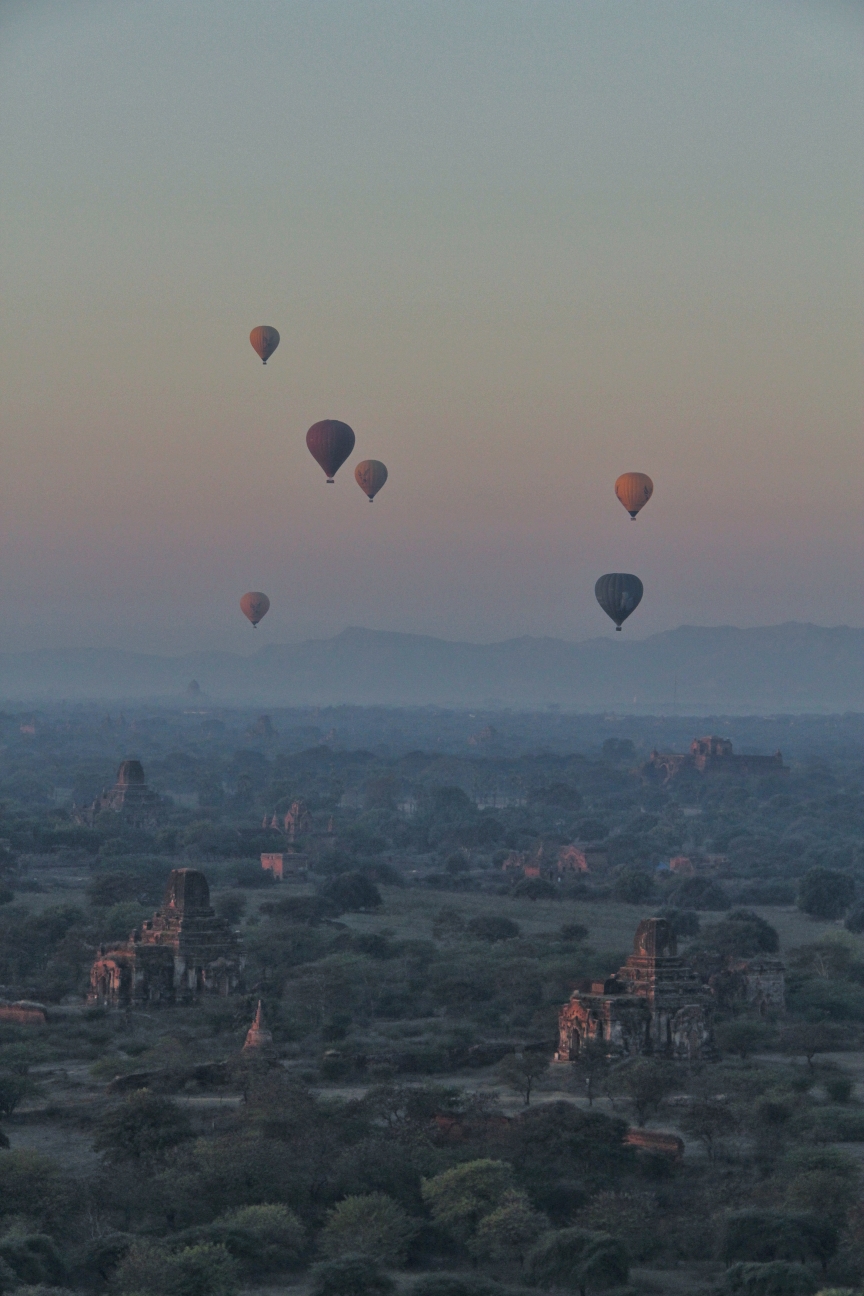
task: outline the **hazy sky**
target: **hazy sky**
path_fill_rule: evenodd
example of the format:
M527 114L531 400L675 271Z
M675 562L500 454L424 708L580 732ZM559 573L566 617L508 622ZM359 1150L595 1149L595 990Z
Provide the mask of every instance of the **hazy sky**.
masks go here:
M525 634L579 637L613 632L592 596L596 576L615 569L639 573L647 593L624 633L640 636L683 623L756 625L791 619L864 625L864 378L864 5L826 0L187 0L1 0L0 26L0 650L110 644L149 651L234 649L335 632L350 624L482 640ZM324 416L347 420L357 432L357 451L331 487L306 451L305 429ZM654 477L655 497L634 525L613 496L614 477L633 468ZM391 479L371 508L352 479L355 462L383 458ZM274 606L255 637L236 604L246 588L267 590ZM283 342L265 370L246 340L255 324L275 324Z

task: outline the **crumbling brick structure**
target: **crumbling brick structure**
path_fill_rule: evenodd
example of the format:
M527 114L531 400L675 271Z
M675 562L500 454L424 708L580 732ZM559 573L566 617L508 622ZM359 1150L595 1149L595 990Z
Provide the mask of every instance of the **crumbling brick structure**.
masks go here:
M203 994L227 995L238 988L243 964L237 937L226 920L217 917L210 904L209 887L203 873L183 867L170 873L161 908L122 944L111 948L102 947L91 969L89 1002L113 1007L188 1002Z
M147 784L143 767L139 760L127 759L120 764L115 785L110 788L103 788L102 794L88 806L73 806L72 817L78 822L92 827L99 815L109 812L121 815L130 826L145 828L155 826L159 797Z
M772 755L734 755L731 741L713 735L695 740L691 743L690 752L685 754L652 751L650 758L642 767L643 777L667 783L688 771L704 774L729 773L737 775L762 775L776 773L788 773L788 768L784 766L781 753L777 751Z
M581 1047L590 1040L606 1045L611 1053L630 1055L651 1054L679 1058L710 1056L713 1051L712 1030L712 999L692 968L677 953L677 945L670 923L664 919L653 918L642 921L636 930L633 953L616 975L576 990L559 1012L559 1042L556 1061L576 1061Z

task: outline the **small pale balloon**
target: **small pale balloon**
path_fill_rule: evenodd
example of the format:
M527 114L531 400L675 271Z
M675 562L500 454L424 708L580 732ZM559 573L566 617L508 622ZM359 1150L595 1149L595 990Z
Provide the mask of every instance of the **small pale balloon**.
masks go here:
M352 452L355 445L355 435L351 427L345 423L337 420L328 419L320 421L309 428L306 437L307 448L324 471L328 482L332 484L335 474Z
M639 472L628 472L619 476L615 483L615 495L630 514L631 519L635 520L638 513L650 499L653 492L653 482L646 474Z
M368 498L371 503L387 480L388 476L388 470L382 462L374 460L368 460L360 462L355 469L355 479Z
M250 591L243 595L240 601L241 610L255 628L270 608L270 601L267 595L259 591Z
M271 326L257 326L250 332L250 343L265 365L280 343L280 336L277 330Z
M643 596L644 589L641 580L634 575L625 573L609 573L600 577L595 584L595 596L600 606L615 623L618 632L623 623L638 606Z

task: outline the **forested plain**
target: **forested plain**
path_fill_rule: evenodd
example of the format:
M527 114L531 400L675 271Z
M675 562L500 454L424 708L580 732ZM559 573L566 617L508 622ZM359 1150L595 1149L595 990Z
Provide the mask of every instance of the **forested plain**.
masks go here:
M864 724L859 717L690 718L339 709L242 713L194 699L182 707L52 707L0 715L0 998L42 1004L45 1022L0 1021L0 1291L222 1296L253 1289L346 1296L403 1291L422 1296L478 1296L535 1291L809 1293L864 1284ZM588 1048L576 1063L553 1063L558 1009L582 980L608 977L627 958L639 920L665 915L713 998L716 1050L709 1059L623 1058ZM87 1002L89 969L99 948L123 941L158 907L171 868L201 869L216 910L235 930L246 960L240 991L190 1004L109 1009ZM784 751L785 769L761 775L688 773L664 783L644 768L653 748L681 751L708 732L732 738L737 752ZM737 961L778 954L786 966L786 1012L764 1012L723 990ZM140 759L155 800L145 816L91 808L124 759ZM632 1127L672 1132L684 1141L683 1157L636 1149L626 1138ZM293 852L298 875L279 884L260 867L261 852ZM259 1000L274 1044L254 1054L241 1049ZM587 854L589 873L556 872L559 848L574 844ZM300 801L308 812L293 843L285 836L284 815Z

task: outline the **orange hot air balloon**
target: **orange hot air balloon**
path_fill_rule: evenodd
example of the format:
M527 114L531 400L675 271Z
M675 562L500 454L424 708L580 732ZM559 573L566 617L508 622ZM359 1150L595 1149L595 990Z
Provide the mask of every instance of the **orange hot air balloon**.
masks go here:
M638 472L629 472L619 476L615 483L615 493L619 500L629 512L632 520L636 520L637 514L653 495L653 482L646 474Z
M374 460L366 460L357 465L354 478L372 503L375 496L387 481L388 477L388 470L382 462Z
M350 426L337 420L327 419L314 424L307 432L306 441L309 451L325 472L328 484L332 484L335 474L353 451L355 444L355 435Z
M240 606L243 613L252 624L253 628L257 628L258 624L267 613L270 607L270 601L267 595L259 591L252 591L245 594L240 601Z
M280 336L277 330L271 326L257 326L250 332L250 343L265 365L280 343Z

